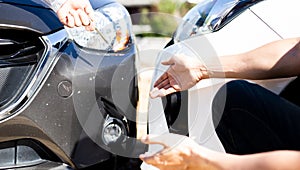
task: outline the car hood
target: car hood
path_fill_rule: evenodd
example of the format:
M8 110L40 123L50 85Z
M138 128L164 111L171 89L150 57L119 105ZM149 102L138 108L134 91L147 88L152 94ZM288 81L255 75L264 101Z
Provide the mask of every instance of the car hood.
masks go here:
M46 4L40 0L0 0L0 2L15 4L25 5L30 6L41 7L45 8L49 8L47 4Z
M2 2L6 3L10 3L24 5L39 7L48 8L50 7L41 0L0 0L0 4ZM90 0L91 3L94 8L98 8L110 3L117 2L114 0Z

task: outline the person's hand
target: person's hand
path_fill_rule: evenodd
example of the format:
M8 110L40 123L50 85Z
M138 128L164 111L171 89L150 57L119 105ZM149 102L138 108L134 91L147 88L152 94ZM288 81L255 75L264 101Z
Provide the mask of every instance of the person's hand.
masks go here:
M200 170L205 169L205 170L209 169L210 170L221 169L221 167L217 165L217 162L213 160L219 157L220 153L215 152L200 146L196 143L190 138L183 136L175 134L168 134L170 133L155 137L151 137L147 136L141 139L142 142L146 144L158 144L164 147L161 151L153 155L149 155L145 154L140 155L140 159L146 163L156 167L162 170Z
M61 22L65 25L71 28L77 26L75 27L85 26L86 30L94 31L94 28L95 30L93 20L94 22L93 10L89 1L90 0L67 0L61 7L57 12L58 17Z
M203 63L202 64L199 60L190 58L183 55L178 55L180 56L175 56L171 58L167 61L162 62L163 65L170 65L170 66L166 72L162 74L162 76L155 82L153 90L149 93L151 98L162 97L175 92L180 91L186 90L192 87L200 81L201 79L208 78L208 72L206 68Z

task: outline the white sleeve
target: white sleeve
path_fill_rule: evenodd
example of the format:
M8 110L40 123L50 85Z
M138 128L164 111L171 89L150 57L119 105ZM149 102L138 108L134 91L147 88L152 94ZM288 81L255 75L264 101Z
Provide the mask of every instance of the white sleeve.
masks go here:
M53 9L56 13L60 8L67 0L41 0L44 2L49 5L49 7Z

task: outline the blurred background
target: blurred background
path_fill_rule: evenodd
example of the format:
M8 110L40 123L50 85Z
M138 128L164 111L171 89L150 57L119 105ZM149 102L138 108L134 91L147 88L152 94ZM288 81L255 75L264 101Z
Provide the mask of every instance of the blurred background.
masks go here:
M148 106L149 92L153 74L155 69L155 65L157 56L161 52L171 39L172 36L178 25L181 21L183 16L201 0L116 0L120 3L124 5L130 14L133 26L133 32L136 38L136 42L139 53L136 64L138 74L139 86L139 103L137 107L138 115L137 122L143 122L137 125L137 138L146 134L147 134L147 124L143 123L147 120L148 108L151 106Z
M133 31L136 37L136 39L140 53L140 58L139 65L143 68L153 67L157 55L159 51L161 51L170 40L179 23L188 10L197 4L200 0L116 0L125 6L129 13L130 13L133 25Z
M116 0L125 6L131 15L135 34L139 37L170 37L176 28L177 27L177 23L173 21L172 16L176 18L180 18L190 9L197 3L202 0ZM165 17L168 15L172 17L169 17Z
M151 88L152 77L154 72L156 59L159 53L168 43L182 18L187 12L189 10L197 4L199 0L116 0L124 5L130 14L133 26L133 32L135 35L137 47L139 52L139 56L137 59L137 68L139 84L139 100L137 108L138 115L137 122L142 122L137 124L137 137L147 134L147 124L143 123L148 118L149 98L149 92ZM141 163L139 159L130 159L127 165L124 169L134 169L139 170L140 163Z

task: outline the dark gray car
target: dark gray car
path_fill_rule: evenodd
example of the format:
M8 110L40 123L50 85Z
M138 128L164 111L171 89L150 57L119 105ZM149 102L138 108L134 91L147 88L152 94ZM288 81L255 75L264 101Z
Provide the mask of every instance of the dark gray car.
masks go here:
M65 28L59 21L56 15L52 10L39 0L1 0L0 5L0 143L0 168L9 168L48 169L55 168L64 169L87 168L98 164L99 166L108 161L115 164L109 165L109 169L114 169L117 161L124 162L125 157L134 157L138 155L135 138L136 132L135 120L137 97L137 85L135 64L136 48L132 34L129 14L123 6L111 0L92 0L91 2L96 11L96 17L97 31L87 32L81 28L71 29Z

